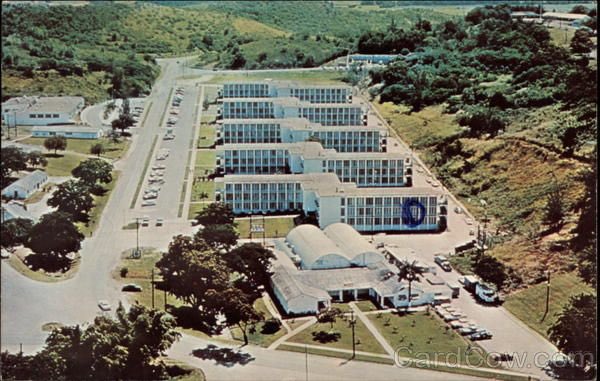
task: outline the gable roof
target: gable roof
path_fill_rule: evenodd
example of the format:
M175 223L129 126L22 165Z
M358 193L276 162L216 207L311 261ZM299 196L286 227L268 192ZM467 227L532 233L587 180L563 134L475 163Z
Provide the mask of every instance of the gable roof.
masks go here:
M20 187L28 191L36 189L38 184L47 181L48 177L44 171L39 170L35 170L24 177L14 182L5 188L3 190L16 187Z
M273 275L271 276L271 280L275 288L279 290L283 297L288 301L301 296L308 296L320 300L330 300L331 298L327 292L321 289L316 288L299 281L290 271L295 271L285 266L280 265L273 268Z

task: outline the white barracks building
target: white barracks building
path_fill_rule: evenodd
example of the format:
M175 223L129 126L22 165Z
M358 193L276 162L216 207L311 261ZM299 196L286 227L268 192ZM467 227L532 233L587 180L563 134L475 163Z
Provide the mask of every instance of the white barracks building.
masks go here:
M225 83L222 89L219 89L217 97L218 101L224 98L260 98L267 97L271 98L292 97L311 103L352 103L352 88L342 85L310 85L291 82L265 80L254 82L239 82Z
M324 149L318 142L304 142L300 143L226 144L218 147L216 157L217 174L292 174L324 173L328 172L336 174L340 181L346 183L355 183L360 187L399 187L412 185L412 164L409 156L399 153L371 152L358 155L351 153L339 153L332 149Z

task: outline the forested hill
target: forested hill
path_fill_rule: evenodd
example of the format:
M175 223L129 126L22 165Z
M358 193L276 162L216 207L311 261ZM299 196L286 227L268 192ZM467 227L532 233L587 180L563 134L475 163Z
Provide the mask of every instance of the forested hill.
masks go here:
M28 3L2 3L2 94L4 98L20 94L80 94L92 102L120 93L133 96L148 92L158 71L153 61L153 57L196 54L199 58L198 64L228 68L308 67L318 65L354 49L359 35L370 28L380 30L393 21L399 26L408 27L418 20L422 12L416 9L366 10L358 6L333 5L329 2L288 2L283 7L281 2L165 2L122 3L94 2L81 6L56 5L50 6ZM456 17L428 10L427 16L434 24Z
M595 193L597 117L597 64L587 56L594 44L594 36L582 29L575 31L569 45L562 46L565 31L561 30L560 39L553 38L555 31L547 26L511 20L509 6L474 8L461 20L448 20L434 27L424 20L410 28L400 28L391 24L386 30L363 32L358 41L358 50L367 53L399 53L403 56L385 68L371 70L369 74L371 93L382 104L378 107L397 132L417 149L439 178L481 218L490 217L497 234L490 244L492 255L508 267L504 274L512 286L539 281L547 270L565 271L577 268L590 282L595 283L595 277L590 275L595 267ZM595 10L588 9L589 14L595 19Z

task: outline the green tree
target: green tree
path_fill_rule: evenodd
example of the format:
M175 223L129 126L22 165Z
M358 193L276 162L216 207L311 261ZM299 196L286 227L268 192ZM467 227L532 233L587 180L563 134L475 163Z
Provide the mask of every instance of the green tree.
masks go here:
M408 299L407 308L410 308L411 304L412 296L412 281L418 281L423 272L423 269L417 265L417 261L412 261L404 260L398 265L399 271L397 275L399 281L407 280L408 284Z
M103 144L99 143L95 143L97 144L93 144L90 148L90 154L97 155L98 159L102 153L103 154L105 151Z
M94 201L90 193L90 188L85 184L77 180L69 180L58 185L56 189L48 200L48 205L55 207L60 211L69 214L74 220L79 221L86 220L89 212L94 207Z
M191 306L194 311L198 311L205 321L216 322L216 316L220 312L222 299L221 293L228 288L229 278L229 270L221 257L212 252L202 240L194 240L190 237L179 235L174 238L167 251L156 264L163 278L163 285L167 291Z
M97 184L109 184L112 180L112 175L113 165L105 160L97 158L91 158L83 161L75 168L71 171L73 176L81 180L83 184L89 186L92 191L97 192L102 188Z
M244 289L249 293L257 289L260 284L264 286L268 284L271 275L270 268L271 262L275 257L271 250L265 248L261 245L256 243L246 243L231 250L225 257L226 262L231 269L243 276L245 285Z
M112 129L115 130L120 129L122 134L123 132L130 127L135 124L135 121L131 115L125 114L120 114L119 117L111 122Z
M579 29L575 31L575 33L570 44L570 48L573 53L580 54L585 54L590 53L594 45L591 39L590 33L583 29Z
M562 311L555 322L548 330L549 337L564 354L587 354L584 356L576 356L583 361L576 361L575 366L582 368L596 364L597 349L596 344L597 335L596 328L597 317L596 296L589 294L581 294L572 297Z
M317 319L319 323L330 323L330 328L333 329L333 326L337 319L339 317L343 316L343 314L341 310L337 308L333 307L334 308L330 307L324 311L318 314Z
M81 242L84 237L73 223L70 215L59 211L43 215L39 222L35 224L32 228L26 244L32 251L38 254L49 254L63 258L66 254L79 251L81 247Z
M495 258L489 255L484 254L479 256L476 260L473 266L473 272L477 275L485 282L494 284L498 290L502 288L505 282L507 277L506 272L506 267L500 262Z
M3 222L0 226L0 242L2 247L12 247L24 244L27 242L27 239L33 226L33 223L30 219L16 218Z
M41 152L37 151L33 151L27 154L27 161L31 167L45 167L48 163L47 159L46 158Z
M2 178L2 183L3 185L13 171L17 171L24 170L28 167L26 166L27 160L27 154L20 149L15 147L5 147L0 149L0 174Z
M207 226L213 224L234 224L234 215L232 210L230 206L226 204L222 203L211 203L204 209L199 212L196 216L196 221L200 224Z
M544 223L548 224L553 230L559 229L563 221L564 215L564 205L563 196L559 185L554 183L552 190L548 194L546 200L546 204L544 210Z
M239 235L236 231L233 225L227 224L212 224L203 227L196 235L207 243L212 249L222 249L220 248L228 249L236 244L239 237Z
M222 295L222 312L225 317L226 324L229 326L236 325L242 332L244 341L244 345L248 345L248 336L247 334L249 326L254 324L262 320L263 316L254 309L252 298L237 288L228 288Z
M51 136L53 137L46 138L43 143L45 148L48 150L54 150L54 155L56 155L58 150L64 151L67 147L67 139L63 136Z

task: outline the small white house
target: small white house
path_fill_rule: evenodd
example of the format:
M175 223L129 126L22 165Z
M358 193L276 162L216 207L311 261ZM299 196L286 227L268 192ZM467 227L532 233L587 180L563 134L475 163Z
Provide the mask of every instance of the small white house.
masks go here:
M322 309L329 307L332 298L327 292L321 289L315 288L297 280L293 274L294 270L286 268L285 266L277 266L271 278L271 283L274 293L282 308L286 314L316 314Z
M1 208L1 223L14 219L26 219L30 220L35 221L36 219L27 209L26 205L20 202L12 200L7 203L2 203Z
M26 199L45 185L48 180L48 175L44 171L36 170L35 171L14 182L2 190L2 196L11 199Z
M76 117L84 106L85 102L83 97L73 97L69 96L61 97L31 97L26 96L11 98L2 104L2 118L5 124L11 126L16 125L34 125L65 124L74 123Z
M79 125L54 125L50 126L36 126L32 128L32 137L46 138L53 136L64 136L65 138L76 139L97 139L103 136L103 131L101 128Z

